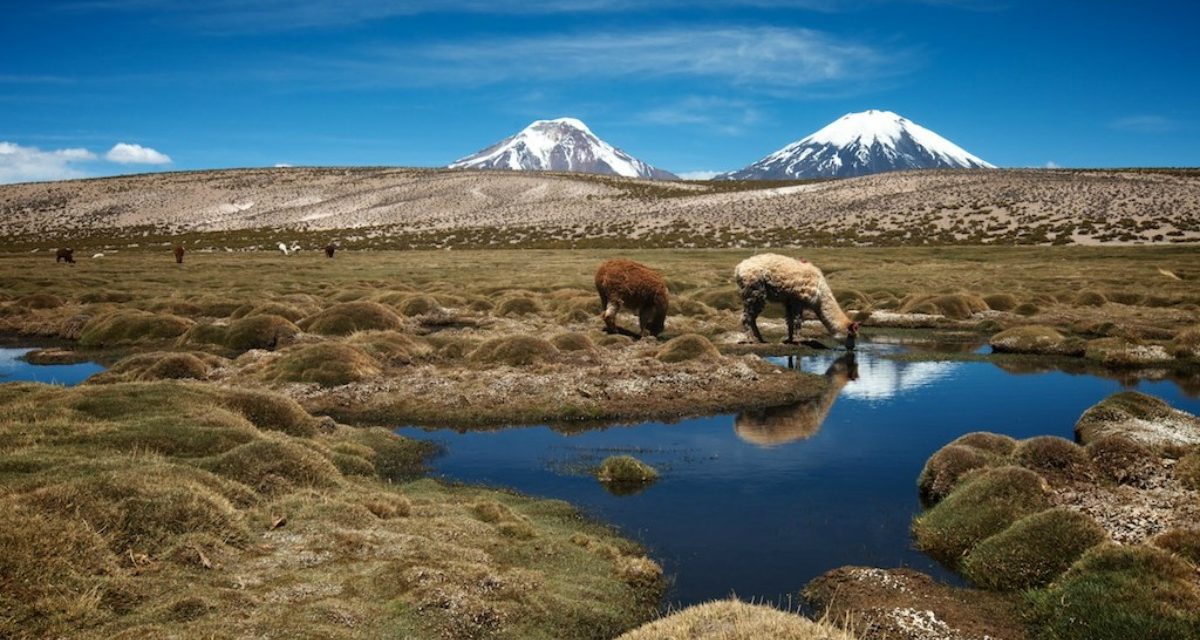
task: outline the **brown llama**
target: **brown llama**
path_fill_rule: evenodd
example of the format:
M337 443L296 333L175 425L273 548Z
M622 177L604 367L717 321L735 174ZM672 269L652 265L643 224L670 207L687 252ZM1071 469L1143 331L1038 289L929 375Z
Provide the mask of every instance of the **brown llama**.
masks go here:
M185 248L181 245L175 245L173 249L173 253L177 264L182 264L184 261Z
M59 248L56 253L56 263L62 262L64 261L71 264L75 263L73 256L73 248Z
M760 254L747 259L737 265L733 274L743 302L743 323L749 342L765 342L757 326L757 318L769 300L784 303L787 332L786 344L796 344L795 332L805 310L812 310L828 332L835 337L843 336L846 349L854 349L860 324L852 320L843 312L820 269L807 262L775 254Z
M601 264L595 275L595 285L600 297L605 331L609 333L618 333L638 339L650 335L657 337L663 332L668 305L668 294L666 281L660 273L634 261L623 259L611 259ZM620 328L616 323L616 317L622 306L635 310L639 318L639 333L634 333Z
M331 243L324 246L324 251L327 258L333 258L336 251L338 247L335 243Z

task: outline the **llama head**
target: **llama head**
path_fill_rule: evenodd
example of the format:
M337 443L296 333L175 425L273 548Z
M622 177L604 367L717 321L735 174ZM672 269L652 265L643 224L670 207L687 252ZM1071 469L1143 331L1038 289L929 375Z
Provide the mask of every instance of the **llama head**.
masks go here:
M861 327L861 322L854 321L847 326L846 333L846 337L844 343L846 349L851 351L855 349L858 334Z

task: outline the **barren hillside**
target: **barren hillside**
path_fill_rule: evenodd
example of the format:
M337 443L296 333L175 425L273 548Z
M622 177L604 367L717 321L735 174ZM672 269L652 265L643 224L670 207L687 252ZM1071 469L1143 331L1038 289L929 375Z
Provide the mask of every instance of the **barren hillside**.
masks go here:
M829 182L793 183L746 182L734 183L666 182L567 174L373 168L284 168L189 172L0 186L0 234L14 245L143 238L153 242L183 236L231 247L246 247L288 237L309 241L329 237L371 246L742 246L762 244L1113 244L1200 241L1200 171L1084 171L1032 170L900 172Z

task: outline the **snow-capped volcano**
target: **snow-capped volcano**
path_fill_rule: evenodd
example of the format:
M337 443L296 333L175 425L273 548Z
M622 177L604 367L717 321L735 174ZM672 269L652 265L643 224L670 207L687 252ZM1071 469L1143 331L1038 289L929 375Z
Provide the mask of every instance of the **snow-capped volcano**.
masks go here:
M450 168L562 171L592 173L659 179L676 179L675 175L654 167L631 156L600 139L580 120L573 118L560 118L552 120L536 120L517 134L472 155L460 159L449 165Z
M934 132L890 111L870 110L863 112L847 114L816 132L773 153L741 170L721 175L716 179L783 179L833 177L847 177L898 170L942 168L995 168L991 164L971 154Z

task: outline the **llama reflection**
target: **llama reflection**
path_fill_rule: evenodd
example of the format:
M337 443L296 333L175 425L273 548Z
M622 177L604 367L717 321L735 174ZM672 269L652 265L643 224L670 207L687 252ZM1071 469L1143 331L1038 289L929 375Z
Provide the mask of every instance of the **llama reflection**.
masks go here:
M735 433L744 441L767 447L812 437L818 432L842 389L849 382L859 378L854 353L848 353L832 363L825 373L827 380L826 388L818 397L795 404L742 413L735 420ZM788 361L789 368L794 367L794 363Z

